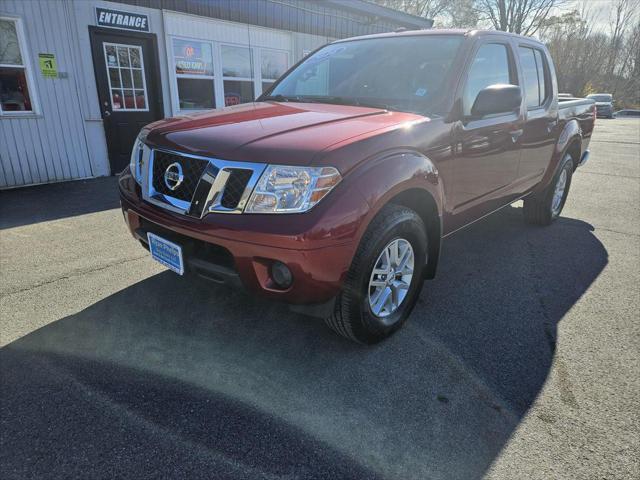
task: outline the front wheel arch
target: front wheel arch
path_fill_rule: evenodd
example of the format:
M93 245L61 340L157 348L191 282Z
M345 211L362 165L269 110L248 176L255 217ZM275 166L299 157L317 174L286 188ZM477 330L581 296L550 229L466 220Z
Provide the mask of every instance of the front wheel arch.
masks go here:
M436 202L432 195L426 190L418 188L413 188L401 192L390 199L388 203L404 206L416 212L420 217L425 225L428 241L427 260L427 264L424 274L424 279L431 279L435 278L440 253L442 233L442 223Z

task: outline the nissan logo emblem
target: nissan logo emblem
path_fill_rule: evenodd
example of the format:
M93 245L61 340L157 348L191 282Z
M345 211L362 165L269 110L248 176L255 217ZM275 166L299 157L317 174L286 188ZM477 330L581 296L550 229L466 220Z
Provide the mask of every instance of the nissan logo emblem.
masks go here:
M184 179L183 170L181 164L176 162L168 166L164 174L164 180L165 184L170 190L175 191L182 183Z

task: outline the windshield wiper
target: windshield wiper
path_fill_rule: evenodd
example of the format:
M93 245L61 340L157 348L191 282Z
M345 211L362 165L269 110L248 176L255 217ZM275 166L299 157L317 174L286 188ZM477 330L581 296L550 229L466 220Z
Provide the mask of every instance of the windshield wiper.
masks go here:
M302 96L287 96L280 94L275 95L271 95L267 96L261 98L261 100L267 101L286 102L290 102L313 103L317 103L317 100Z
M378 102L366 100L361 100L357 98L352 97L352 98L347 97L335 96L315 96L313 100L324 103L342 105L349 105L365 107L372 108L379 108L387 110L395 110L396 108L392 105L387 104L382 102Z

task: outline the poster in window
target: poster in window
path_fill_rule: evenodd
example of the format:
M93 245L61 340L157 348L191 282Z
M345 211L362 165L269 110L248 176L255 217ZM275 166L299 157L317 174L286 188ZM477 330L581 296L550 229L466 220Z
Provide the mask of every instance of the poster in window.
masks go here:
M212 55L210 43L178 39L173 39L173 46L176 74L213 76Z

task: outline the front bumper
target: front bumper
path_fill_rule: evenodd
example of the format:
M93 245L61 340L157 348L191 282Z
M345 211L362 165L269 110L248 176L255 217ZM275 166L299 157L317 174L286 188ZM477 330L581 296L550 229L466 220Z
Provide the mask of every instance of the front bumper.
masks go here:
M210 214L202 219L195 219L149 204L142 199L139 188L129 172L125 171L119 179L121 206L131 235L146 244L146 232L150 231L184 245L185 265L188 271L221 283L244 288L251 292L292 304L320 304L328 302L339 293L357 246L362 223L368 211L366 201L358 194L337 189L323 202L306 214L275 215L241 214ZM278 260L289 267L293 276L293 283L288 289L278 289L270 275L270 265Z

